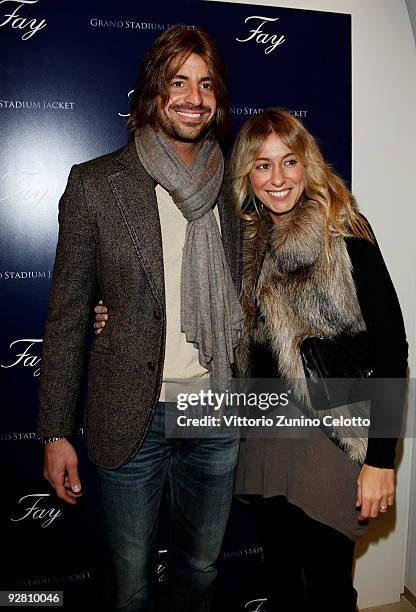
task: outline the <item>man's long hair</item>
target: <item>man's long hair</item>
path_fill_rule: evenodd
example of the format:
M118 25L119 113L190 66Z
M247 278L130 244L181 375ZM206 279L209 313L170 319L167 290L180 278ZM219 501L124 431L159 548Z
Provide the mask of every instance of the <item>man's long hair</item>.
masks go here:
M157 37L144 55L142 66L138 75L133 93L131 97L131 113L126 125L127 132L133 133L136 128L146 125L157 126L158 110L158 96L160 96L162 106L165 106L169 98L169 82L180 67L192 53L198 54L207 64L212 81L217 107L212 133L221 142L227 141L230 125L228 101L227 70L219 51L212 39L204 32L198 29L189 29L183 25L174 25Z

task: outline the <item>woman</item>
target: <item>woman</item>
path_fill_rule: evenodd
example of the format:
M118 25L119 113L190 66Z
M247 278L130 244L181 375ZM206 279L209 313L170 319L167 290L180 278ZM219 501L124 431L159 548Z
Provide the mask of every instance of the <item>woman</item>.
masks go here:
M407 347L401 312L393 286L370 227L360 214L352 195L324 161L315 140L298 120L280 109L272 108L246 122L237 136L232 155L232 171L236 213L245 222L245 261L242 299L245 321L238 357L240 375L261 378L282 377L294 380L304 377L300 353L301 340L307 336L332 338L345 332L352 334L367 329L374 353L373 368L377 377L406 377ZM253 501L264 546L264 558L268 592L268 611L354 611L356 601L351 575L355 541L365 530L364 521L386 511L394 503L394 477L395 439L343 440L342 449L323 434L309 438L259 440L249 436L241 442L235 493ZM101 330L107 318L105 307L96 307L96 330ZM305 400L299 390L299 404Z
M335 338L345 333L352 335L367 330L374 356L372 364L376 378L406 377L407 346L401 312L393 286L370 227L361 215L350 192L325 162L313 137L297 119L280 109L272 108L246 122L237 136L232 155L232 171L236 213L245 223L245 256L242 298L245 321L242 339L238 352L240 375L255 377L278 376L293 380L304 378L300 347L302 340L309 337ZM264 541L264 557L268 588L268 610L355 611L356 598L351 576L355 541L364 531L363 521L386 511L394 503L394 475L395 439L342 439L337 446L323 433L312 438L258 440L249 436L241 443L235 493L249 496L255 503ZM301 387L295 389L298 404L308 406ZM376 415L371 411L371 429L377 430Z

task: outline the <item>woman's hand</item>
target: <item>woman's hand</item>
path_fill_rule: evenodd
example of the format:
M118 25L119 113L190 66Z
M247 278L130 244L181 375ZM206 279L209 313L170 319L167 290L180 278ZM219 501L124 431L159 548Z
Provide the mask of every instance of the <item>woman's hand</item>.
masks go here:
M103 303L101 299L98 304L95 306L94 311L96 313L94 326L96 335L99 335L105 326L108 319L107 308Z
M369 518L376 518L379 512L385 513L389 507L393 505L394 501L395 485L395 477L394 470L374 467L364 464L358 477L357 484L358 485L356 506L361 508L360 514L358 518L359 521Z

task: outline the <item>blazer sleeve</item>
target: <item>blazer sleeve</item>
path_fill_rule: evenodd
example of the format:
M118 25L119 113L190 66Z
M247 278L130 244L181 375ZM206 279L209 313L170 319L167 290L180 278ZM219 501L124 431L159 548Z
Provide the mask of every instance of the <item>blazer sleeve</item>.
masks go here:
M72 436L75 432L77 420L77 407L86 356L86 347L89 334L89 321L96 292L95 255L95 238L93 224L88 213L82 182L82 169L78 166L73 166L71 170L66 188L59 202L59 234L54 265L51 292L43 343L39 393L38 437L59 435Z
M407 366L408 347L400 305L391 279L378 245L358 238L349 238L346 242L353 269L353 276L362 313L369 334L374 356L373 364L377 380L374 384L368 445L365 463L374 467L387 468L394 468L397 437L377 437L377 432L390 431L399 431L402 417ZM393 378L402 380L391 383Z

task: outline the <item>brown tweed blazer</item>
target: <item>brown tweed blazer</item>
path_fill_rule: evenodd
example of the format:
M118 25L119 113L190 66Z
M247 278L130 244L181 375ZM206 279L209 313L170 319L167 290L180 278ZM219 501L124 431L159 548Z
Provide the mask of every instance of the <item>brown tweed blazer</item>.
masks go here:
M80 392L84 368L88 360L88 393L85 411L85 429L88 454L93 464L114 469L134 456L143 441L160 393L165 351L166 317L161 231L154 182L141 165L132 141L123 149L76 166L71 169L66 189L59 203L59 234L48 313L44 337L40 383L39 436L60 435L73 436L77 425ZM237 292L240 292L242 247L240 225L231 208L230 180L226 177L217 202L225 252ZM110 316L104 333L98 335L88 351L88 339L91 333L91 313L98 294L102 296Z

